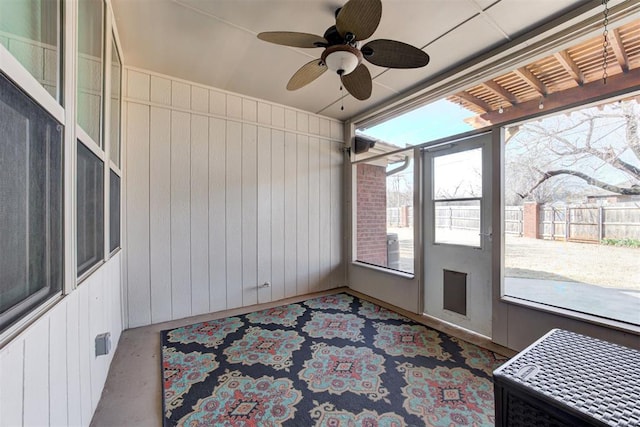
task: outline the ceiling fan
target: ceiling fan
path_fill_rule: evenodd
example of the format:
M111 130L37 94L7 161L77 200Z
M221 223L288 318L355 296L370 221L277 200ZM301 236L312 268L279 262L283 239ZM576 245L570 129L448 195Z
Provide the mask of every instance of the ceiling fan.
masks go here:
M258 33L258 38L265 41L286 46L302 48L324 48L320 58L315 59L304 65L292 76L287 85L288 90L297 90L312 82L325 72L331 70L337 73L347 91L357 99L366 101L372 94L372 80L370 72L362 62L364 58L372 64L389 68L419 68L428 64L429 56L420 49L402 42L384 39L372 40L360 47L359 42L372 36L379 24L382 12L381 0L350 0L343 6L335 11L336 24L328 28L323 36L306 33L281 31Z

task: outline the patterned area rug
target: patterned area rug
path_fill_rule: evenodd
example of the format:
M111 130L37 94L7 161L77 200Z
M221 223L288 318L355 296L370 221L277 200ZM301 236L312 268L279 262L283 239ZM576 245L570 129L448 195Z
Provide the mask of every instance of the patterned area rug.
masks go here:
M163 405L165 426L365 426L369 427L432 426L477 426L494 425L494 405L491 372L507 358L466 342L438 332L381 307L347 294L336 294L243 315L205 322L162 332Z

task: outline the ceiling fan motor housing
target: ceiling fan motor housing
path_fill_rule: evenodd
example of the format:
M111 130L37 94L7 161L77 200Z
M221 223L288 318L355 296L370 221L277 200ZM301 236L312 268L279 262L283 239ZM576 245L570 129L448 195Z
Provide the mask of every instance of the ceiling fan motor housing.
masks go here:
M347 45L341 44L343 45L336 45L327 47L322 54L321 59L330 70L335 72L340 76L348 74L355 70L358 65L363 61L362 53L357 48Z

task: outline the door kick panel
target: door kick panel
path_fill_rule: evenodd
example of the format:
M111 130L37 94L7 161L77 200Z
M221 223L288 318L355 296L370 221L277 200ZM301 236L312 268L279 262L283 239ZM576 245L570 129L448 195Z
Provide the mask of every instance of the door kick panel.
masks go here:
M458 272L449 270L443 269L443 308L466 316L467 312L467 273Z

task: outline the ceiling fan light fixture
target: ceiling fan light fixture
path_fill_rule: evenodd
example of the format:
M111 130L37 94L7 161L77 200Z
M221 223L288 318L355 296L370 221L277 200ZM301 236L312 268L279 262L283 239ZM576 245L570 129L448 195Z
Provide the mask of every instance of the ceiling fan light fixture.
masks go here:
M361 62L362 58L360 51L348 45L335 45L337 46L332 46L326 49L322 56L322 59L328 69L340 75L347 75L354 71Z

